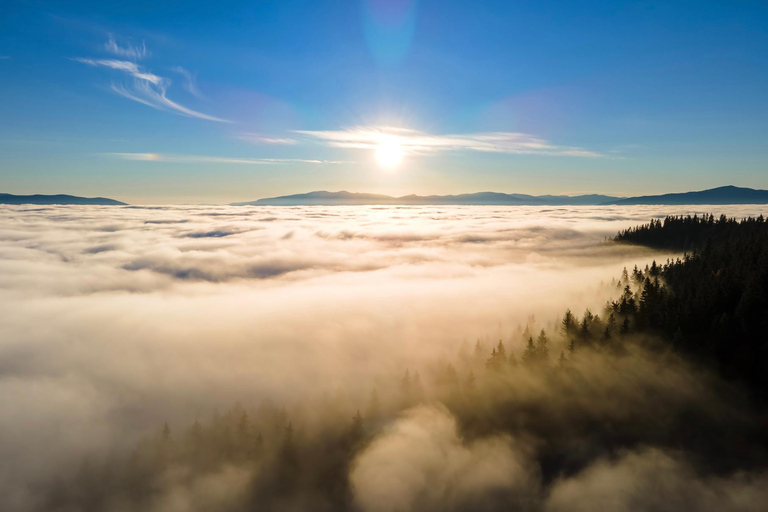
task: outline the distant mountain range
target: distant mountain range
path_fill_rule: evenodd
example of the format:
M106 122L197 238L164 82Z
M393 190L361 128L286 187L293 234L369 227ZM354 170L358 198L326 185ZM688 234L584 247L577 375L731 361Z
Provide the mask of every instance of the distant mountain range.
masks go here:
M231 203L236 206L251 205L288 206L313 205L489 205L552 206L579 205L681 205L768 204L768 191L730 186L725 186L702 191L624 198L596 194L572 196L562 195L545 195L539 196L490 192L440 196L436 195L425 196L411 195L396 197L376 194L341 191L337 192L320 191L261 199L255 201Z
M235 205L281 205L285 206L308 205L591 205L600 204L621 199L616 197L601 195L561 196L550 195L536 196L521 194L510 194L491 192L483 192L467 194L441 196L437 195L424 196L410 195L399 197L366 193L358 193L343 191L337 192L318 191L308 193L261 199L249 202L232 203Z
M35 195L17 195L4 193L0 193L0 204L12 204L19 205L24 204L47 205L126 205L126 203L112 199L100 197L91 198L74 196L65 194L47 195L33 194Z
M681 193L674 193L652 196L641 196L614 200L608 203L618 205L709 205L744 204L768 204L768 190L761 190L731 186L724 186L716 188L700 191Z
M725 186L701 191L625 198L596 194L570 196L566 195L543 195L511 194L492 192L483 192L454 195L431 195L427 196L409 195L399 197L377 194L342 191L336 192L320 191L261 199L254 201L231 203L235 206L254 205L285 206L320 205L326 206L341 205L491 205L546 206L611 205L717 205L740 204L768 204L768 190L761 190L731 186ZM126 205L127 203L108 198L100 197L89 198L63 194L51 195L17 195L0 193L0 204L73 205Z

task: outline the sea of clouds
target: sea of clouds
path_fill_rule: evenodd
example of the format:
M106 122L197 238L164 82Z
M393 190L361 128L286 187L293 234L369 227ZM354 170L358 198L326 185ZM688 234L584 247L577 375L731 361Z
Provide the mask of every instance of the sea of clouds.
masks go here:
M479 337L504 338L533 315L544 323L556 321L565 309L598 311L613 292L599 283L618 277L623 267L677 256L609 242L618 230L670 214L705 212L740 217L768 212L765 207L422 207L6 206L0 208L0 428L0 494L19 511L31 501L35 482L56 474L80 457L130 445L157 422L187 421L238 402L253 403L266 399L289 401L339 389L360 389L366 395L377 376L396 374L454 354ZM467 495L491 486L510 488L527 500L538 484L525 452L513 440L503 437L463 443L449 414L438 408L420 408L401 418L372 443L350 477L365 510L442 509L440 504L457 503L450 495L423 496L418 477L399 483L397 507L377 496L386 487L369 483L383 476L377 465L386 454L405 449L417 459L404 470L428 464L445 491ZM555 487L546 505L553 510L574 510L574 495L599 494L607 478L630 488L618 497L631 504L611 510L630 510L633 494L661 488L706 505L708 493L722 494L741 484L746 492L757 492L748 480L727 483L695 479L684 460L650 449L600 463ZM622 477L641 474L642 484L626 484ZM423 458L408 445L427 452Z

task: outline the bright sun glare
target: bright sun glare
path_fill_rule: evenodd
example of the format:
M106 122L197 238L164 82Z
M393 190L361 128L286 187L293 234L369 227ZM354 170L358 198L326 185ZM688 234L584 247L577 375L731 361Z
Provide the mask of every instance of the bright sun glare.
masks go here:
M376 160L380 167L388 169L393 169L399 167L403 158L403 151L402 147L396 139L392 137L382 137L376 148Z

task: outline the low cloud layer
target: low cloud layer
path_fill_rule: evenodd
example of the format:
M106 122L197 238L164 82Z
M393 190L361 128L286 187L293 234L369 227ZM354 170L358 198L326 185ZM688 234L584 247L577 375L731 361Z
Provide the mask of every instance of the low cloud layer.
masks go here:
M12 512L34 510L37 483L69 470L82 458L132 446L137 438L162 421L187 422L238 402L254 405L266 399L289 403L350 389L351 399L363 402L378 379L400 375L404 368L425 368L437 360L453 358L477 338L504 339L534 313L540 326L554 322L564 309L600 308L610 293L598 284L619 274L622 267L669 255L607 243L604 237L658 215L685 212L685 208L625 207L333 207L63 207L1 206L0 212L0 408L14 413L0 416L0 490ZM497 492L523 500L538 492L538 468L529 465L528 450L537 447L524 439L491 434L466 437L451 416L437 407L415 410L385 429L358 460L351 474L360 504L368 510L390 510L378 501L377 477L402 488L403 507L444 509L446 501L471 504ZM588 389L605 390L594 395L589 414L609 416L625 409L612 406L616 390L642 387L647 396L667 397L671 404L696 403L704 395L679 371L641 373L635 365L622 369L621 380L608 370L591 372ZM235 467L180 488L169 475L167 503L156 510L199 510L183 504L217 496L217 482L248 479ZM547 503L556 511L577 503L574 480L585 500L595 499L599 472L625 462L611 460L556 484ZM514 386L522 395L560 404L551 387L525 377ZM721 488L734 499L754 491L753 478L733 476ZM386 460L390 449L402 449L414 458L407 464L416 479L400 482L399 462ZM763 213L758 206L725 209L735 217ZM441 487L424 492L413 483L420 478L433 478ZM665 454L685 476L687 462ZM448 456L449 464L435 463L436 456ZM557 412L579 403L571 399ZM522 466L530 469L517 479Z

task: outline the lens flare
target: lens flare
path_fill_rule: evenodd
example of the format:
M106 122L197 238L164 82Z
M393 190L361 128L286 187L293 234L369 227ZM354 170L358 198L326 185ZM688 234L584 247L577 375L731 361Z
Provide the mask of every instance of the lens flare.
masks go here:
M395 68L401 65L409 53L416 28L417 6L417 0L364 0L363 7L363 26L365 38L369 49L378 65L388 68Z

